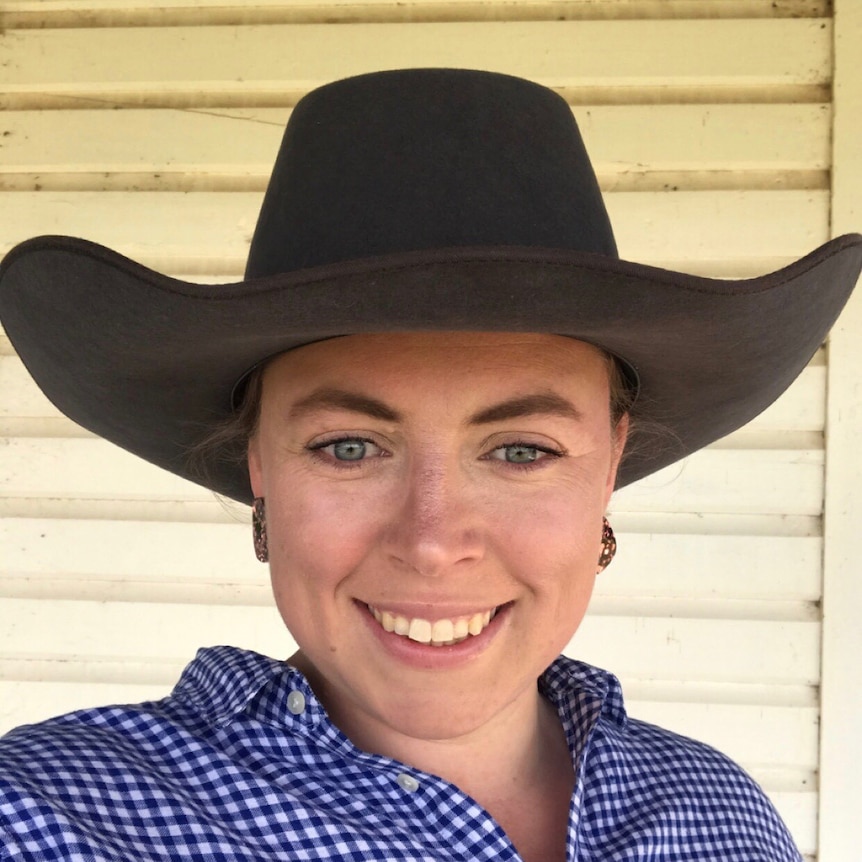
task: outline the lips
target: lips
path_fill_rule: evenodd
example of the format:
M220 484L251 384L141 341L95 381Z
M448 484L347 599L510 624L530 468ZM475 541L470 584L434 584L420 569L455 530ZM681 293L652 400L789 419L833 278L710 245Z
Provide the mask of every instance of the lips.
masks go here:
M416 642L433 646L449 646L460 643L469 637L479 635L491 623L499 608L476 612L470 615L439 619L432 621L420 617L410 618L368 605L369 611L384 630L410 639Z

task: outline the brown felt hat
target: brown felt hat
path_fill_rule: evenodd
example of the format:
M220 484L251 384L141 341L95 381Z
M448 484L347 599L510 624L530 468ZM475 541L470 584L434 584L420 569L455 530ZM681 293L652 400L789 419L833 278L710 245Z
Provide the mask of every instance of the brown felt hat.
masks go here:
M169 278L99 245L70 237L38 237L13 248L0 267L0 318L15 348L44 393L75 422L156 464L190 479L187 451L234 409L232 394L249 370L273 355L317 340L357 333L420 330L524 331L554 333L592 342L621 359L638 394L632 412L635 429L660 423L674 446L638 448L621 464L618 487L637 480L739 428L772 403L805 367L844 305L862 268L862 235L841 236L779 272L738 282L702 278L620 260L597 182L569 107L553 91L510 76L465 70L417 69L359 76L322 87L299 101L287 126L253 239L244 281L206 287ZM252 500L246 467L226 461L210 465L212 490L239 500Z

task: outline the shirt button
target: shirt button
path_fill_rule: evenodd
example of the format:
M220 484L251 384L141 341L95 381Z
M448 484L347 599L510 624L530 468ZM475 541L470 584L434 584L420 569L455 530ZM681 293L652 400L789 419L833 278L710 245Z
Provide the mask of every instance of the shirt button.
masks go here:
M404 790L408 792L416 792L419 788L419 782L412 776L406 773L402 773L397 776L396 780L399 786Z
M294 690L290 692L287 699L287 707L289 712L294 715L299 715L304 712L306 705L306 699L302 692Z

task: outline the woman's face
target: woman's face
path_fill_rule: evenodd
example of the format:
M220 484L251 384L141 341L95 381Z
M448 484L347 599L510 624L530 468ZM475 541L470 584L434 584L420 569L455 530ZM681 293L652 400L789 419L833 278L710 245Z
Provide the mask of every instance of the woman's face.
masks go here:
M255 494L266 498L268 542L274 594L282 617L301 648L302 663L333 718L351 736L373 729L427 739L453 738L477 729L518 702L536 698L536 679L573 636L585 612L596 574L603 514L611 493L626 427L610 428L607 359L593 347L564 337L533 334L463 333L408 333L341 337L297 349L275 359L265 371L259 429L249 448L250 471Z

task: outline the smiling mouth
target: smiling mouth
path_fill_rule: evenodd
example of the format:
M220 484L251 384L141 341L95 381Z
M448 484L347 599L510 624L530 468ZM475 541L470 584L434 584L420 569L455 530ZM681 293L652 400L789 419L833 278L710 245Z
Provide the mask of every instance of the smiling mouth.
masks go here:
M416 642L433 646L450 646L463 642L468 638L481 634L494 618L498 610L497 607L467 616L431 621L421 618L409 618L386 611L381 611L371 605L367 605L370 612L385 631L410 639Z

